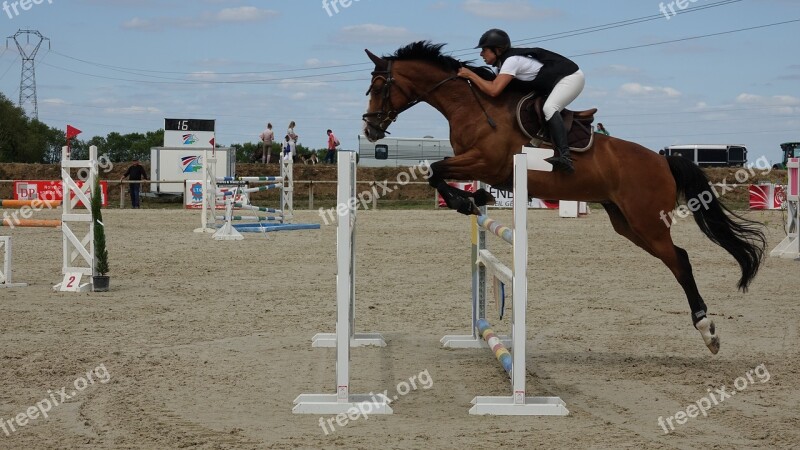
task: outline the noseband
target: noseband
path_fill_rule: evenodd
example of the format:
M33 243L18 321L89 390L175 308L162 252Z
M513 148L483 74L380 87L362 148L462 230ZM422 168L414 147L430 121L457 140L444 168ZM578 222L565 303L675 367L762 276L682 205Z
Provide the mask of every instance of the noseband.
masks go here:
M381 79L385 81L381 94L381 107L379 111L365 113L362 117L369 127L376 129L382 133L390 134L387 130L388 126L398 118L399 114L419 103L426 97L441 86L450 81L459 78L458 75L453 75L437 83L423 94L417 96L399 108L392 108L390 98L390 91L392 86L395 82L392 72L392 68L393 60L389 60L387 69L382 71L377 70L372 72L372 81L366 93L368 96L377 80ZM374 117L377 121L377 127L367 119ZM403 92L408 98L412 97Z

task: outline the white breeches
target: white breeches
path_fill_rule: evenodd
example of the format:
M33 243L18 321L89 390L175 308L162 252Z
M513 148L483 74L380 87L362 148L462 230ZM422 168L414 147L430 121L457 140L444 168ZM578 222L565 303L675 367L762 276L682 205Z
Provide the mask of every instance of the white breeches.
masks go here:
M545 119L548 120L557 112L561 111L577 98L582 91L585 85L585 79L584 74L580 69L578 71L560 80L553 89L543 107L543 111L545 115Z

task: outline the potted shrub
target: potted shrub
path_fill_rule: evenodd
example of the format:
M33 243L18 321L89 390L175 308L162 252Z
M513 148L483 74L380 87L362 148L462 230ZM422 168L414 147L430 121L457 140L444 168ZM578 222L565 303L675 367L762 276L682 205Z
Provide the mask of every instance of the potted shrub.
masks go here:
M94 242L94 249L95 257L93 281L93 291L98 292L105 292L109 290L109 281L110 277L105 274L109 272L108 261L108 253L106 247L105 235L101 209L102 205L102 191L100 185L99 176L95 176L91 200L91 208L93 220Z

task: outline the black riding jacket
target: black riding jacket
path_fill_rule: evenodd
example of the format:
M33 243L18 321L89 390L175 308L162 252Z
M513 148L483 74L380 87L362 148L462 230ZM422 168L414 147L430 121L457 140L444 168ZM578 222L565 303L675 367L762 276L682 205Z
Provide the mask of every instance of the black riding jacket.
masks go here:
M561 79L578 71L579 69L578 65L571 60L557 53L541 48L510 48L498 58L496 64L498 68L502 66L506 59L512 56L523 56L535 59L543 65L535 79L530 81L525 81L517 80L517 82L529 87L531 91L537 91L543 93L549 93Z

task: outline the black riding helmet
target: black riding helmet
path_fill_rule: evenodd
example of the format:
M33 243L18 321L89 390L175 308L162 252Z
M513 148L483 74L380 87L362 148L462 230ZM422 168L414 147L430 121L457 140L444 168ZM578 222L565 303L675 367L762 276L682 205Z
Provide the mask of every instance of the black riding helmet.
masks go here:
M490 29L483 34L480 39L478 45L474 48L483 48L508 49L511 45L510 37L506 32L500 29Z

